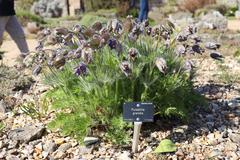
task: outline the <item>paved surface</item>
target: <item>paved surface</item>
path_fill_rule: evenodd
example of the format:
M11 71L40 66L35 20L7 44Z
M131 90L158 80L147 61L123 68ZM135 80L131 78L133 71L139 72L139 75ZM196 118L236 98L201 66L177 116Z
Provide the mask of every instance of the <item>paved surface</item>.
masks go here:
M231 30L240 31L240 20L228 20L228 29Z
M20 53L20 50L19 52L17 45L13 42L15 41L9 40L5 40L7 41L4 41L2 46L1 46L0 50L5 52L3 60L3 63L8 66L12 66L16 64L17 62L16 60ZM37 40L32 39L28 39L27 42L29 46L30 51L34 51L37 44Z

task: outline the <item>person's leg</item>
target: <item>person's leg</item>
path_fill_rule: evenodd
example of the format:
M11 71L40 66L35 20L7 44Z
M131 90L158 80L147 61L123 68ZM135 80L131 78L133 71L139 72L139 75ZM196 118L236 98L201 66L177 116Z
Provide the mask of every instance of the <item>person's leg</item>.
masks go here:
M15 16L11 16L9 19L8 23L6 25L6 30L10 35L17 45L22 55L23 56L27 55L29 53L29 49L26 41L24 32L20 24Z
M143 0L145 1L144 6L143 20L144 20L148 19L148 15L149 7L148 0Z
M138 18L141 23L143 21L144 13L144 1L146 0L140 0L140 7L139 18Z
M136 0L131 0L130 4L130 8L134 8L136 5Z
M9 16L4 16L0 17L0 47L2 45L3 41L3 36L5 29L7 23L9 19Z

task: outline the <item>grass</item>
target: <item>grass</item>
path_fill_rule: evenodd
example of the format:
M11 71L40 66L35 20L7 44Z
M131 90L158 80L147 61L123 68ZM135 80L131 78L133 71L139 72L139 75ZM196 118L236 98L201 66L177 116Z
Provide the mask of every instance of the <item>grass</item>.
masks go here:
M219 72L220 73L218 78L220 82L227 83L225 84L239 83L240 81L240 75L237 73L232 73L230 69L225 65L221 63L218 64Z
M22 25L26 25L28 21L29 22L36 22L38 24L46 24L46 23L42 17L36 15L31 13L30 11L21 9L19 9L15 12L18 14L16 14L18 18Z
M0 133L2 133L5 127L5 126L3 122L0 122Z

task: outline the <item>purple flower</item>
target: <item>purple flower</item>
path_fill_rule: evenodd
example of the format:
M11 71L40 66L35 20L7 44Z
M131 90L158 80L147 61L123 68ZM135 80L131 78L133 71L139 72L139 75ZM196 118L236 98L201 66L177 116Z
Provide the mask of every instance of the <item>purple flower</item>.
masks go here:
M186 72L191 72L195 66L194 66L192 61L188 60L187 61L186 60L183 66L183 67Z
M137 49L135 48L130 48L128 52L128 55L129 59L134 61L137 57L139 53Z
M108 46L112 49L116 49L117 45L117 40L115 39L109 39L108 42Z
M167 70L168 66L167 68L167 61L166 63L165 59L161 58L158 57L155 62L155 64L161 73L165 74Z
M86 67L85 63L81 62L74 70L75 70L74 73L76 76L86 75L87 73L87 65Z

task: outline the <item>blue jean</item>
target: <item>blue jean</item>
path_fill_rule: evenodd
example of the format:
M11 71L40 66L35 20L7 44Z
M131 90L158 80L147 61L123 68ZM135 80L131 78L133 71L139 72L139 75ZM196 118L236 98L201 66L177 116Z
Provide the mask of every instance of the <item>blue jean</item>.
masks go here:
M17 16L0 16L0 48L3 41L3 34L5 30L6 30L15 42L20 50L22 55L24 55L28 54L29 51L28 46L26 41L24 32L21 26L16 17Z
M148 0L140 0L140 10L139 17L139 21L141 21L141 22L147 19L148 17L149 7Z

